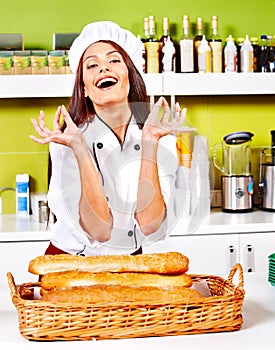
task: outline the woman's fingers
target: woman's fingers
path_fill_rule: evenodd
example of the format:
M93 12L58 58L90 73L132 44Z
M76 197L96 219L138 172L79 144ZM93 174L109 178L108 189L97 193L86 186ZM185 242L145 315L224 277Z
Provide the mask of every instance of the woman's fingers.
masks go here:
M30 135L30 138L37 143L41 144L45 144L50 142L54 140L54 136L61 133L59 123L58 125L58 120L60 117L60 106L57 110L54 120L54 126L55 130L53 131L52 131L46 126L44 118L45 118L45 113L41 110L38 119L38 123L36 119L31 119L31 123L32 123L34 128L37 133L41 138L39 138L33 135Z
M74 124L73 120L72 119L65 106L63 104L60 108L61 114L65 121L68 126Z
M58 106L58 107L55 114L54 118L53 123L54 130L60 130L61 126L60 126L61 110L61 106Z

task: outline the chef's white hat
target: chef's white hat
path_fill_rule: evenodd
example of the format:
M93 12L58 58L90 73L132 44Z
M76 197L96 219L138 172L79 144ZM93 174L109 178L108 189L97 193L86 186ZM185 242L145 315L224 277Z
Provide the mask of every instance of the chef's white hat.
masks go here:
M70 67L73 73L77 72L78 65L82 55L87 48L92 44L100 40L110 40L116 43L122 47L128 54L132 60L137 69L142 73L142 55L143 45L140 39L137 38L134 34L127 30L122 28L114 22L108 21L97 21L89 24L85 26L80 34L74 41L69 51L69 59Z

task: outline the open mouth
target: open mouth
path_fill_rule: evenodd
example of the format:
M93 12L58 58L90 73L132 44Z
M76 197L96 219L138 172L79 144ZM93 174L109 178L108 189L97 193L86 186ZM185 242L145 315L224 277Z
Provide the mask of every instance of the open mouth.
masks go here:
M101 79L96 83L96 87L100 89L108 88L114 86L117 82L118 81L114 78L112 77L108 77L106 78Z

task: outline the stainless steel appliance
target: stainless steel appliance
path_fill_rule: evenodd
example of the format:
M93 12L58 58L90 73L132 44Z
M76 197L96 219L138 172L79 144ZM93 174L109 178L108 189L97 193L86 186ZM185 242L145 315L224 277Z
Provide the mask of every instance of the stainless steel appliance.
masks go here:
M270 147L265 148L261 150L260 157L260 168L259 185L259 189L260 209L271 211L275 211L275 130L271 130L272 142Z
M213 155L214 165L221 171L222 209L225 212L248 212L253 210L253 177L251 173L251 153L250 144L253 136L255 135L250 132L242 131L228 134L223 139L223 143L214 145L214 150ZM218 155L220 149L221 151L220 158Z

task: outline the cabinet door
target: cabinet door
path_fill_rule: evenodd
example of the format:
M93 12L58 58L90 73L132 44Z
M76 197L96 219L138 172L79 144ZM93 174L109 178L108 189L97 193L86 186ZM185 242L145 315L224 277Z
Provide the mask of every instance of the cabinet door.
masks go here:
M157 243L153 245L143 247L144 253L149 253L169 251L179 251L186 255L189 259L189 272L191 273L202 274L227 275L231 268L239 259L238 251L239 241L239 234L217 234L215 235L178 236L169 236L166 241L161 243Z
M20 284L26 282L37 281L38 277L28 272L28 265L30 260L39 255L44 255L44 253L49 244L49 241L26 241L22 242L0 242L0 283L7 283L7 279L6 276L7 272L11 272L14 277L16 284Z
M240 261L244 269L244 272L266 272L268 269L268 256L273 253L275 253L275 232L262 232L260 233L256 233L244 234L240 233Z

